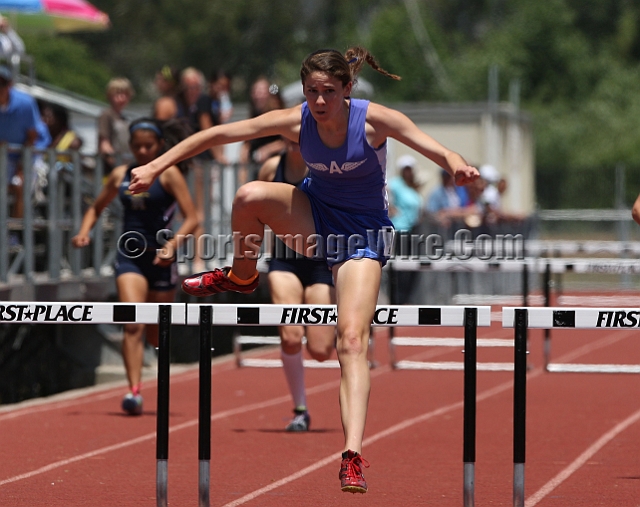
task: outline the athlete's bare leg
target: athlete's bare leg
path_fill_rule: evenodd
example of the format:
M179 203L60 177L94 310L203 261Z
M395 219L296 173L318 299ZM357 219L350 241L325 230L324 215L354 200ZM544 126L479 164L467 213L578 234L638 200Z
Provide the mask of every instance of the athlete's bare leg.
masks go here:
M340 401L341 416L345 437L345 449L361 453L370 389L370 375L367 354L370 327L376 307L381 277L380 262L372 259L351 259L333 268L338 310L337 341L337 350L341 368Z
M304 243L315 236L315 227L308 197L300 190L288 184L258 181L254 181L244 185L238 189L234 201L232 213L232 231L239 236L239 246L234 245L233 273L241 279L249 279L255 274L258 257L258 250L264 235L264 226L268 225L276 235L298 236L302 238L304 244L295 246L294 242L285 240L285 244L303 254L307 254Z

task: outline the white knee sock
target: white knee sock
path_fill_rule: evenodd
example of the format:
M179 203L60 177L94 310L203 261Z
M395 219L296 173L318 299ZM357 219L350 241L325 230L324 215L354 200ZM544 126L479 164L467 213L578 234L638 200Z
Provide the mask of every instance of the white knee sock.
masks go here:
M306 408L306 396L304 378L304 371L302 351L295 354L287 354L281 350L281 355L285 376L296 408Z

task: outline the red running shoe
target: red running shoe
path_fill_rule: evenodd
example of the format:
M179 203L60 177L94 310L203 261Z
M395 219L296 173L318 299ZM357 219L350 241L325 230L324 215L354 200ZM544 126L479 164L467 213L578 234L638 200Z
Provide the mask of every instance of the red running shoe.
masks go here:
M356 452L349 450L342 454L343 457L339 474L339 477L341 481L341 488L343 492L360 493L366 493L368 488L362 470L363 465L366 469L371 465Z
M230 267L225 267L221 269L217 268L212 271L199 273L185 279L182 284L183 291L190 295L202 297L224 292L231 291L246 294L253 292L258 286L259 276L251 283L247 285L240 285L233 282L227 277Z

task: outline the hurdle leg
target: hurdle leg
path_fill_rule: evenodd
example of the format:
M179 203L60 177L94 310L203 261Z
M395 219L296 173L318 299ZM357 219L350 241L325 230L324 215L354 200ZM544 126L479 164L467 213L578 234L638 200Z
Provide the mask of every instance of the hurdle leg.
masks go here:
M167 507L168 451L169 429L169 397L170 391L169 387L170 373L170 347L171 305L159 305L159 312L158 359L157 382L158 386L157 391L156 466L156 498L158 507Z
M477 308L465 308L464 335L464 385L463 432L463 458L464 468L463 489L464 507L474 507L475 479L476 424L476 387L477 365Z
M528 311L524 309L515 309L514 375L514 398L513 439L514 467L513 490L513 507L524 507L525 454L526 440L526 382L527 360L527 339Z
M199 507L210 507L210 465L211 443L211 359L212 337L212 306L200 306L200 347L199 370L199 413L198 436L199 480Z
M548 261L546 264L543 281L544 293L544 307L550 307L551 287L551 276L550 265ZM547 372L550 361L551 337L551 332L548 328L544 330L544 347L543 351L544 359L544 367Z

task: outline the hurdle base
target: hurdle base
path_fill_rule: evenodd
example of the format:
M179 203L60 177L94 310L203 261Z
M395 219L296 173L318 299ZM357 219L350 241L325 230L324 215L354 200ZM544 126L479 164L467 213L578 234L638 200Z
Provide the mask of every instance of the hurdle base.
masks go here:
M199 507L210 507L210 460L199 460Z
M420 370L458 371L464 371L464 362L448 362L444 361L440 362L428 362L416 361L402 360L393 364L393 369ZM477 363L477 371L513 371L514 368L513 363Z
M525 467L524 463L514 463L513 488L513 507L524 507L525 503L524 493L525 471Z
M157 507L167 507L168 503L167 491L168 469L168 461L165 459L158 459L156 465L156 497L157 501L156 503Z
M464 507L474 507L475 489L475 463L466 463L465 461L464 466L463 490L464 498Z
M546 368L548 372L573 373L623 373L640 374L640 365L622 364L590 364L568 363L549 363Z

